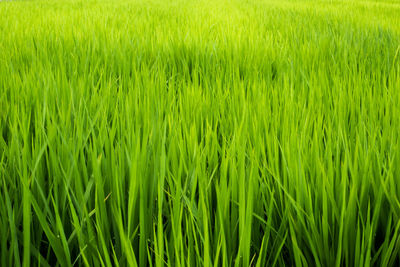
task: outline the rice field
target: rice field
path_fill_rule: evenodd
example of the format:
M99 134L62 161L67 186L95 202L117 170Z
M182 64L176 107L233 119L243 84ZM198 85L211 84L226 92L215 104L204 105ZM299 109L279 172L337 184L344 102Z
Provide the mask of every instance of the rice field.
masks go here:
M0 266L337 266L400 266L400 1L230 0L88 0L0 1Z

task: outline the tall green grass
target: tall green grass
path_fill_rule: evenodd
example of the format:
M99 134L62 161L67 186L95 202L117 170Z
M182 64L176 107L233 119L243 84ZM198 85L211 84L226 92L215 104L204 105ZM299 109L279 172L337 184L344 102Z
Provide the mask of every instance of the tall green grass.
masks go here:
M339 266L398 266L400 261L400 2L396 1L175 1L63 1L21 1L0 3L0 266Z

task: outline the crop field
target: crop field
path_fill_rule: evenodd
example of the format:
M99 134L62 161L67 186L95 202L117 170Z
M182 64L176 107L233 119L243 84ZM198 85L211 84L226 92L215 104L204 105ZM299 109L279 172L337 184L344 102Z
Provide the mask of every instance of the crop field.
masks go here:
M400 266L400 1L224 0L99 0L23 1L0 1L0 266L274 266Z

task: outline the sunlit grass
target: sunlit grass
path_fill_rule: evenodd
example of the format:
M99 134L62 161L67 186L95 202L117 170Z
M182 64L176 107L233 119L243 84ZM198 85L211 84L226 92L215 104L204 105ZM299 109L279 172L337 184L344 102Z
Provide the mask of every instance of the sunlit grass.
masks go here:
M400 258L400 1L141 1L62 1L0 2L0 266L357 266L399 266Z

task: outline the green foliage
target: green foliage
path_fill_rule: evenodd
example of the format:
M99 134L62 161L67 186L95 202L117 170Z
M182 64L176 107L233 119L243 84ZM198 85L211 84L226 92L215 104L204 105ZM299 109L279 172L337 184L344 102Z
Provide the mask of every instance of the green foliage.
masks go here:
M63 1L21 1L0 3L0 266L305 266L399 266L400 259L400 1L207 1L141 1Z

